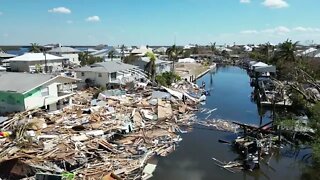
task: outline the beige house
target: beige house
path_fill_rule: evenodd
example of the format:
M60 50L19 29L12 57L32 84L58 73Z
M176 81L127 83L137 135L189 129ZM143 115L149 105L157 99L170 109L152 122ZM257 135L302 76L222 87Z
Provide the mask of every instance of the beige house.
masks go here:
M73 65L80 65L79 56L78 54L82 51L69 47L58 47L48 51L48 53L52 54L53 55L60 56L68 59L67 63Z
M135 66L117 61L106 61L108 62L97 63L90 66L86 66L76 69L75 68L76 76L76 77L82 81L78 82L78 87L83 87L86 85L91 85L105 87L109 87L113 85L125 84L129 82L135 81L139 81L146 78L146 75L136 66Z

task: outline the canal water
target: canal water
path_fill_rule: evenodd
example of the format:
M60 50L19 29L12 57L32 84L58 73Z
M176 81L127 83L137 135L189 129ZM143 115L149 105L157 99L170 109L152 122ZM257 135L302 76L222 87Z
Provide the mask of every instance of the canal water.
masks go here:
M305 168L305 163L302 159L306 153L310 153L309 150L297 151L287 147L282 148L270 158L266 158L265 162L270 161L268 166L266 162L261 164L261 169L253 172L246 172L232 173L218 167L212 159L213 157L221 161L229 162L235 160L238 156L229 146L218 142L219 139L230 140L237 136L231 133L195 128L191 133L181 135L183 139L176 151L175 151L168 156L159 158L158 165L152 180L211 180L256 179L285 179L289 180L299 179L303 176L303 172ZM250 80L245 70L234 66L226 66L224 67L218 67L215 72L207 74L196 82L200 85L203 80L206 84L206 89L211 89L211 96L207 97L207 103L201 107L211 109L217 108L208 119L216 118L241 122L251 124L259 124L259 115L257 107L255 103L251 101L251 95L252 89L250 86ZM263 124L270 121L270 115L266 112L263 118ZM199 120L203 120L209 115L199 113L197 115Z

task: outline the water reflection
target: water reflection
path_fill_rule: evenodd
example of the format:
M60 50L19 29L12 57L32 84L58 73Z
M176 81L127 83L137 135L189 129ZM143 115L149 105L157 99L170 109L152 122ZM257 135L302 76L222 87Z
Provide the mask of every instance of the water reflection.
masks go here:
M298 152L288 147L284 147L275 152L271 157L265 157L261 165L261 170L252 172L248 172L232 173L222 169L216 165L212 159L213 157L225 162L234 161L238 156L229 145L218 143L218 139L231 140L237 135L229 133L214 131L206 129L199 129L195 128L191 133L182 135L183 140L177 150L168 156L160 159L156 170L153 179L158 180L168 179L169 180L185 180L242 179L246 180L253 179L299 179L302 175L302 169L306 167L303 158L311 150L301 150ZM209 73L197 81L199 85L203 81L208 85L211 90L211 96L208 97L206 103L203 107L209 109L217 108L209 118L218 118L252 124L264 124L270 121L270 112L262 109L258 109L257 105L251 101L251 95L252 89L250 86L250 80L245 70L231 66L227 66L216 69L218 71ZM208 115L203 113L198 113L198 118L203 119Z

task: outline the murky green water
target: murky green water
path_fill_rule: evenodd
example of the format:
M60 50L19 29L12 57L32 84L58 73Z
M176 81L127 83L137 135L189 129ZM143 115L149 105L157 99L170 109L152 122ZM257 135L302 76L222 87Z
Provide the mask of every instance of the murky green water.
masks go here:
M305 154L311 151L307 150L294 151L287 147L282 148L269 159L268 157L265 161L269 161L269 165L262 163L260 170L252 172L231 173L217 166L212 159L212 156L222 161L232 161L236 159L238 155L232 151L229 146L218 142L219 139L231 140L236 136L230 133L201 129L194 129L192 133L182 135L183 140L177 150L168 156L159 159L158 165L154 175L153 180L214 180L253 179L281 179L285 180L300 179L305 169L305 163L302 159ZM250 97L252 90L249 84L249 78L245 70L231 66L218 68L215 73L208 74L198 80L198 84L205 80L208 89L212 89L210 98L209 96L204 107L210 109L217 108L209 118L219 118L253 124L259 124L259 115L255 103L251 101ZM263 119L263 124L269 121L270 114L266 113ZM209 115L199 113L198 118L203 119Z

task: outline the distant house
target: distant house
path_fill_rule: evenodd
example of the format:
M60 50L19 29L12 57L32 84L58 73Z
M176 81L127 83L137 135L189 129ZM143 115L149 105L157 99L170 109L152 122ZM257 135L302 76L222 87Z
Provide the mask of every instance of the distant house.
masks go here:
M116 61L120 61L121 60L121 56L120 52L115 49L115 48L111 46L107 46L107 47L101 50L96 51L89 54L95 57L100 57L104 59L106 61L114 61L112 60ZM113 57L110 57L109 54L112 50L113 52Z
M142 46L139 48L133 49L131 52L132 55L137 56L145 56L146 54L146 53L150 52L150 53L154 52L151 50L153 49L146 46Z
M104 87L110 87L114 85L119 85L138 80L145 78L147 76L136 66L135 66L117 61L106 61L108 62L97 63L90 66L86 66L76 69L75 70L77 79L78 78L82 80L78 83L79 88L80 87L84 87L86 85L92 85Z
M0 51L0 63L2 59L3 60L15 57L17 55L10 54Z
M167 50L167 48L165 47L161 47L154 50L154 52L158 54L165 55Z
M11 71L18 72L34 72L38 71L43 72L45 71L45 66L47 66L47 72L57 72L62 70L63 69L63 65L68 59L69 58L55 56L50 54L38 53L26 53L22 55L12 58L6 60L4 61L10 63L10 65Z
M0 89L0 114L16 112L34 109L43 107L49 110L56 110L64 106L62 105L70 102L70 98L73 94L72 83L76 83L76 79L67 77L59 76L54 76L46 74L33 74L27 73L5 72L0 72L0 80L1 84Z
M160 74L165 72L169 72L172 71L172 62L170 61L165 61L158 59L157 58L155 62L156 68L156 74ZM148 57L140 57L136 60L129 63L136 66L138 66L143 72L146 68L146 65L150 62L150 58Z
M81 52L80 50L69 47L58 47L53 49L52 49L48 51L48 53L54 55L64 57L68 59L67 63L69 64L80 65L79 56L78 54Z
M10 64L5 62L6 59L9 59L14 57L17 55L10 54L0 51L0 64L2 67L3 68L7 69L7 68L9 69L10 68ZM3 69L2 70L3 72Z
M92 48L88 48L83 51L85 52L92 53L98 51L98 50Z

